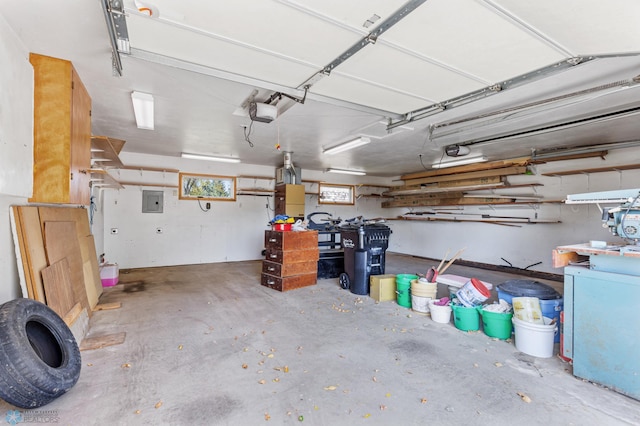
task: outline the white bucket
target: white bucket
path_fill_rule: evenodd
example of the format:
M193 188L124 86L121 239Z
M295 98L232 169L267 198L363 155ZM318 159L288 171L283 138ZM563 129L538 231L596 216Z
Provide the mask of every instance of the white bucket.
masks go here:
M445 324L450 322L451 315L452 309L448 304L443 306L435 305L435 300L431 300L429 303L429 308L432 320L435 322Z
M463 305L467 307L474 307L480 305L490 297L489 291L482 282L474 278L472 278L456 292L456 296Z
M512 320L514 326L515 336L515 345L518 350L529 355L544 358L548 358L553 356L554 344L554 336L558 329L557 324L549 324L553 319L543 316L544 325L535 324L520 320L514 316Z
M430 297L424 297L412 294L411 295L411 307L414 312L425 314L429 312L429 302L433 299Z

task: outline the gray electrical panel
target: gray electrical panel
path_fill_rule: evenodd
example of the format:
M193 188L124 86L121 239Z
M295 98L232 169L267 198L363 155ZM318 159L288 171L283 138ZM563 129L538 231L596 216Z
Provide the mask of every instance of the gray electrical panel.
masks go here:
M142 213L163 213L163 196L164 192L162 191L142 190L143 197L142 198Z

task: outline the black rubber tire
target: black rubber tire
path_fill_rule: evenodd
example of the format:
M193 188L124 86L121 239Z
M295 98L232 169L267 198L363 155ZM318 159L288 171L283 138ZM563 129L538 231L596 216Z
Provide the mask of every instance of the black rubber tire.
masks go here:
M34 300L22 298L10 301L0 306L0 398L13 405L27 409L43 406L65 393L75 385L79 378L81 367L81 355L76 341L70 330L61 318L47 306Z
M339 279L339 283L341 288L344 289L349 289L350 287L350 280L349 275L345 272L344 272L340 274Z

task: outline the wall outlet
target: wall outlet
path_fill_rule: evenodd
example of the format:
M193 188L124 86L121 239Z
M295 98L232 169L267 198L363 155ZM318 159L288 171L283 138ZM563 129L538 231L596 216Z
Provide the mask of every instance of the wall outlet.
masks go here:
M113 235L118 234L118 228L111 228L110 231L111 234Z

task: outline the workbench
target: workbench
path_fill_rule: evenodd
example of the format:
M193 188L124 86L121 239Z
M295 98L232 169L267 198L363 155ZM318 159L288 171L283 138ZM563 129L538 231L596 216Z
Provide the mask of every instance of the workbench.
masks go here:
M640 320L640 248L636 246L618 246L608 244L601 248L593 247L587 243L557 247L553 252L553 262L555 267L564 267L564 301L563 356L573 359L573 375L606 386L640 401Z

